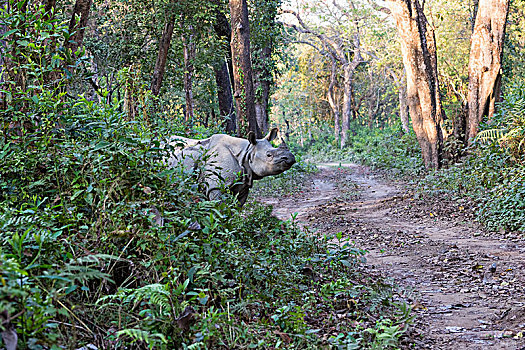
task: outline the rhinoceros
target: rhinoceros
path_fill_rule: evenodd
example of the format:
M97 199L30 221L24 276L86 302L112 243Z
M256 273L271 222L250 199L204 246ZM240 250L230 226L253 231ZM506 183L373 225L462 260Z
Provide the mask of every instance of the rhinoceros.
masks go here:
M206 195L211 199L217 199L221 192L221 187L227 187L237 198L241 206L245 203L250 189L253 184L253 180L258 180L271 175L277 175L289 169L296 161L294 156L283 141L278 148L273 147L270 142L276 138L279 129L273 128L264 139L256 139L255 134L251 131L246 139L238 138L223 134L216 134L207 139L197 140L178 137L171 138L169 144L176 149L167 160L167 166L174 167L181 162L187 170L198 168L201 164L205 169ZM180 149L180 144L184 144L184 148Z

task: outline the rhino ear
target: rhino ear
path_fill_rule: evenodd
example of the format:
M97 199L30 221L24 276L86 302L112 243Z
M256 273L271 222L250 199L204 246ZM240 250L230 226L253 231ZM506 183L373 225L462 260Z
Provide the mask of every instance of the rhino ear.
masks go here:
M252 131L251 130L248 134L247 138L252 145L255 145L257 142L255 133Z
M271 130L265 138L267 140L270 142L274 140L277 136L278 132L278 128L272 128Z

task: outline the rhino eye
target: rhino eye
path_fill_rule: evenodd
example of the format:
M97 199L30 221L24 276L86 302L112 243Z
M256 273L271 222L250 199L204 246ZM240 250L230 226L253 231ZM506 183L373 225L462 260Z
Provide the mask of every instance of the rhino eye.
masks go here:
M272 154L271 153L267 153L267 157L272 157Z

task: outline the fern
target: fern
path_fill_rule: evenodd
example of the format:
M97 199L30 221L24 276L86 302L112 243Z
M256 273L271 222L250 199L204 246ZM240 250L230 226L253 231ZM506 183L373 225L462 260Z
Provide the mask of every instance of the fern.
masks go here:
M143 342L147 344L149 349L151 349L160 344L167 344L167 341L164 335L160 333L151 333L147 331L139 329L125 329L117 332L117 336L121 337L126 336L132 339L131 344L139 342Z
M119 289L118 293L114 295L110 295L99 298L97 302L100 306L100 308L104 308L114 304L113 300L119 300L124 303L129 304L135 304L142 301L147 301L151 308L146 310L153 313L159 313L163 315L172 315L172 305L170 301L170 297L169 284L156 284L150 284L134 290L130 289ZM155 307L158 307L158 312L151 310Z
M487 129L489 130L484 130L478 133L476 139L483 143L487 143L491 142L498 141L503 137L505 136L507 132L506 129Z

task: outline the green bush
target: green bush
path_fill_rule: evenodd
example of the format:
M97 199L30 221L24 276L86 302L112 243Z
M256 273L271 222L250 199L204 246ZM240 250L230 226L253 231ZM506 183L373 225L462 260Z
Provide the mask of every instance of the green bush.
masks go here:
M498 107L498 112L493 119L484 125L476 141L470 148L470 154L460 163L429 176L422 184L422 189L432 193L444 193L453 196L467 196L477 205L479 220L492 230L525 231L525 168L523 162L523 106L525 106L525 97L523 86L517 85L507 89L505 99Z
M37 348L77 347L81 344L94 343L99 347L135 345L140 348L230 348L235 346L260 347L283 344L283 333L299 348L322 343L316 323L307 321L306 315L321 312L319 317L325 317L348 297L358 301L361 308L355 310L355 320L364 324L356 334L349 322L340 330L352 333L357 342L368 343L363 331L374 321L362 311L374 291L348 278L359 264L363 252L343 242L335 244L332 237L320 237L300 229L292 222L282 222L271 216L271 208L252 203L241 211L227 195L222 201L207 201L199 191L199 170L188 173L179 168L165 169L162 160L167 151L160 147L161 140L145 120L127 121L115 105L96 104L79 98L61 119L61 123L47 132L12 133L0 141L2 165L0 172L0 243L2 288L0 292L0 306L13 316L12 323L20 338L20 347ZM279 179L279 187L292 188L293 179L312 169L300 161L299 167ZM374 312L390 314L397 308L388 302ZM321 295L344 297L322 299ZM323 278L313 280L312 273ZM161 133L170 136L169 129ZM159 224L159 213L164 224Z

